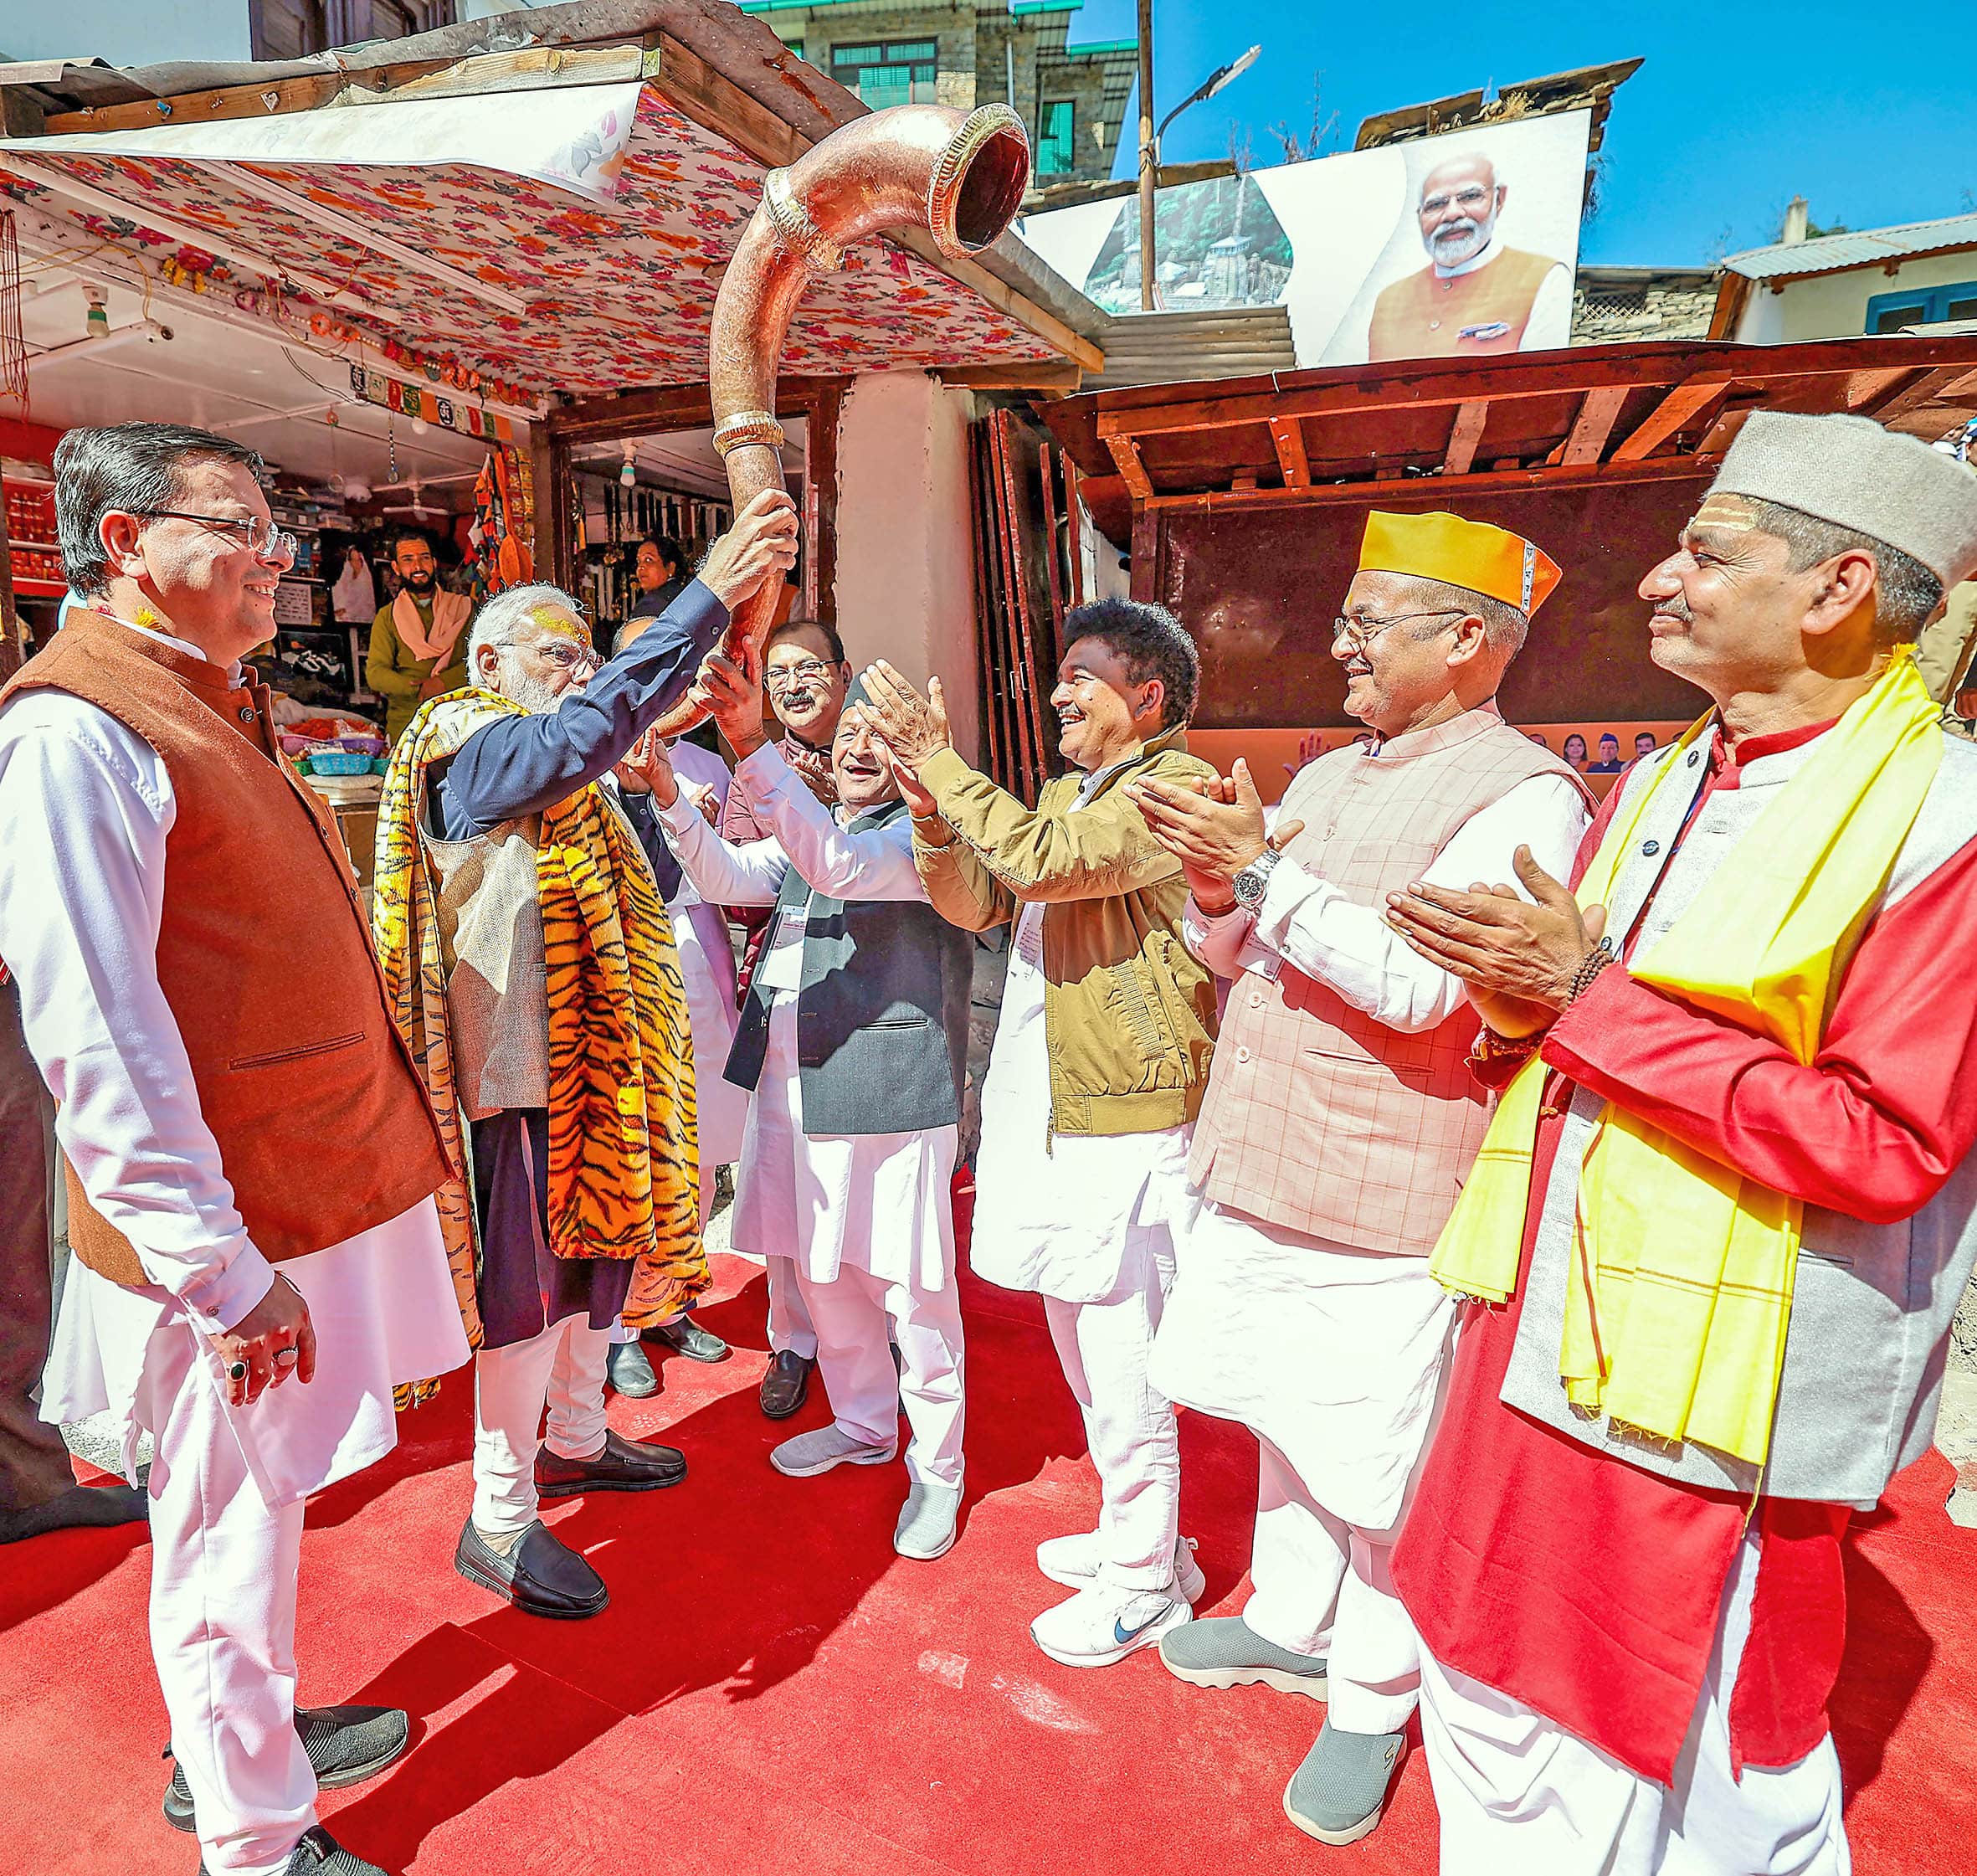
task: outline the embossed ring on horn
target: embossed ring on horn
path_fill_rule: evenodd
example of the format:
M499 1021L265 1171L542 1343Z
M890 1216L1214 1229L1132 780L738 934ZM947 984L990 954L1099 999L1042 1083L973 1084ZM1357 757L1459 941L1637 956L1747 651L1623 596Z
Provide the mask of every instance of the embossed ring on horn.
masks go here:
M963 228L963 193L974 158L994 139L1011 136L1021 143L1023 155L1014 193L1019 198L1030 174L1030 136L1021 118L1008 104L998 102L983 105L968 114L938 158L931 179L927 199L929 229L942 254L952 260L964 259L991 244L1008 222L1015 203L983 204L994 231L985 241L970 238L983 231Z
M845 249L829 238L793 191L785 167L769 171L764 181L764 200L778 243L813 272L827 273L840 267Z
M765 445L780 452L786 444L786 436L773 413L758 410L737 412L725 418L716 425L712 439L715 450L724 460L734 449L753 445Z

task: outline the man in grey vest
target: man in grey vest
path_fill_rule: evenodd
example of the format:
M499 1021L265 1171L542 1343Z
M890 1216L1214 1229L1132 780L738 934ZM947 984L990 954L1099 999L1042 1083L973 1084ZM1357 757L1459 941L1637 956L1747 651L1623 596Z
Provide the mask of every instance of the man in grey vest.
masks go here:
M1827 1705L1845 1647L1844 1529L1932 1440L1951 1318L1977 1255L1977 748L1944 734L1910 647L1949 587L1977 570L1977 476L1954 460L1863 419L1759 413L1748 419L1675 551L1641 582L1653 661L1706 692L1712 707L1678 742L1636 763L1602 807L1566 885L1517 856L1533 902L1419 883L1391 902L1395 928L1467 984L1487 1027L1474 1055L1479 1079L1502 1090L1489 1135L1430 1265L1445 1288L1470 1296L1440 1426L1392 1573L1422 1642L1422 1722L1449 1870L1763 1870L1839 1876L1850 1866Z
M662 750L654 750L644 777L681 868L704 898L722 905L772 904L775 915L744 1002L726 1078L753 1090L734 1206L733 1246L739 1253L790 1256L818 1336L818 1365L834 1414L834 1424L783 1442L770 1458L788 1477L813 1477L841 1464L881 1465L894 1458L902 1401L911 1435L905 1456L910 1489L896 1529L896 1550L920 1561L941 1556L954 1542L963 1485L963 1339L951 1205L966 1051L972 940L932 911L914 864L910 819L888 763L856 710L840 718L831 752L839 808L826 810L763 732L759 666L713 657L702 666L701 686L738 760L732 786L774 837L735 846L721 839L677 787Z

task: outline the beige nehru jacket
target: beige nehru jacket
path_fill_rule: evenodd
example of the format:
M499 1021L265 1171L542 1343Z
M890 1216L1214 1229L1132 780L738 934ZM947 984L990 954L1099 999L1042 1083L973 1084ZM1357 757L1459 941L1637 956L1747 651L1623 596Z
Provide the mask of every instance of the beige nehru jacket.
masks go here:
M1487 1097L1466 1066L1478 1022L1466 1004L1435 1029L1410 1034L1389 1029L1286 962L1275 981L1246 972L1232 986L1190 1159L1190 1179L1214 1202L1284 1228L1370 1250L1424 1256L1431 1251L1487 1125ZM1487 710L1476 710L1429 729L1389 739L1370 755L1350 747L1317 758L1295 777L1279 810L1281 820L1304 822L1286 856L1368 907L1419 877L1470 817L1539 774L1576 777L1566 763Z

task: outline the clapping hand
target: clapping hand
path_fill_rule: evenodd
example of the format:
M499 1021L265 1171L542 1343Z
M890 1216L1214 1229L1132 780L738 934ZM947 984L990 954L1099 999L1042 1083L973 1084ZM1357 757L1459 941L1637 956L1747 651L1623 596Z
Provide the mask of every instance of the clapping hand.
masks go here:
M1126 790L1158 842L1178 860L1199 909L1209 917L1220 916L1235 907L1232 879L1269 848L1281 849L1303 830L1302 821L1286 824L1273 835L1267 832L1265 809L1245 758L1237 758L1231 777L1189 778L1183 784L1143 777L1126 784Z
M1569 887L1539 867L1528 846L1517 848L1512 865L1530 899L1525 899L1507 884L1477 884L1464 893L1420 882L1388 896L1385 920L1414 950L1465 982L1472 1001L1492 1031L1507 1036L1528 1036L1548 1025L1568 1001L1576 974L1605 931L1605 909L1597 905L1582 909Z
M626 793L647 793L659 808L670 808L678 798L678 782L664 743L655 727L647 730L617 765L615 772L620 786Z

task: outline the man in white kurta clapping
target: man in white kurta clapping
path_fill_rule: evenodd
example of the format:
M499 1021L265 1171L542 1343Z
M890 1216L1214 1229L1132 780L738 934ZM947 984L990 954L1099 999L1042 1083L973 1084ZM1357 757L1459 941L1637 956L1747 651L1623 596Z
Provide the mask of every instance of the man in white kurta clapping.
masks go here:
M679 785L663 749L652 751L643 778L684 872L704 899L723 905L771 904L775 913L741 1013L725 1078L752 1091L737 1183L732 1242L737 1253L790 1255L818 1336L818 1362L834 1420L778 1444L771 1462L788 1477L814 1477L842 1464L881 1465L895 1457L902 1403L911 1434L905 1455L910 1488L894 1534L899 1555L930 1561L953 1544L963 1488L963 1353L950 1194L958 1144L972 961L968 938L932 912L914 867L909 820L890 768L855 712L840 720L831 752L840 807L825 809L763 733L760 671L752 655L743 666L716 655L702 666L701 689L738 760L732 782L774 837L736 846L721 840Z

